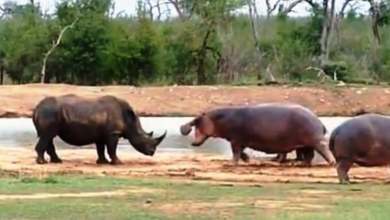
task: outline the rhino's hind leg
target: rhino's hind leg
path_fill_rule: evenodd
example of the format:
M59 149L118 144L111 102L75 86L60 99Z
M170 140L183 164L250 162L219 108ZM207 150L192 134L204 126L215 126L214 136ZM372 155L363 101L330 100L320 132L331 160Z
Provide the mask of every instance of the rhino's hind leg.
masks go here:
M51 139L44 137L39 137L39 139L37 143L36 142L35 150L37 154L36 161L37 164L46 164L47 162L44 157L44 154L48 148L49 142L53 139Z
M47 153L50 157L50 162L53 163L62 163L62 161L58 156L56 152L54 142L53 144L53 139L48 143L46 151Z
M343 159L338 161L336 166L337 172L338 177L340 185L341 184L349 184L350 182L348 174L348 172L354 163L349 160Z
M117 147L119 139L119 137L114 135L109 137L106 144L108 153L111 160L110 164L115 165L117 165L122 164L121 160L117 157L116 150L117 152Z
M96 143L96 146L98 158L96 162L98 164L109 164L109 162L105 156L105 143Z

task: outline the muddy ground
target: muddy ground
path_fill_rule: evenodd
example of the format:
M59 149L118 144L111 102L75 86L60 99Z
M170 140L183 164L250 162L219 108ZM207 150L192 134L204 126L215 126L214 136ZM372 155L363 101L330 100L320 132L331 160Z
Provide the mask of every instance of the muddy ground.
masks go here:
M257 184L275 182L287 183L289 182L338 183L335 168L323 163L318 164L310 168L295 166L288 164L281 165L273 162L254 159L248 164L241 162L238 167L232 167L229 163L229 158L207 154L199 154L187 155L158 153L152 158L143 156L136 153L120 152L119 156L125 164L116 166L108 165L95 165L96 151L93 149L58 150L58 154L65 161L61 164L51 164L39 165L35 163L35 153L33 149L8 148L0 149L0 170L19 175L32 174L35 176L45 176L56 173L61 174L80 174L105 176L105 175L129 178L136 176L170 178L180 180L205 181L241 184ZM389 176L388 168L384 167L369 168L353 167L349 174L353 181L360 182L364 181L375 182L386 182Z
M270 102L295 102L311 108L320 116L350 116L362 110L371 112L390 113L390 89L382 87L364 87L354 88L344 87L312 88L282 86L240 87L207 86L185 87L154 87L138 88L127 86L86 87L60 84L51 85L28 84L30 85L0 86L0 117L30 117L32 110L39 100L46 96L73 93L87 97L95 97L110 94L126 99L140 115L148 116L177 115L195 115L204 110L215 107L231 105L243 105ZM92 149L76 150L58 150L60 157L65 160L63 164L55 164L39 165L35 164L35 152L31 149L0 149L0 170L18 173L33 173L39 175L56 172L61 173L85 173L101 175L114 175L126 177L137 176L159 176L179 179L250 183L273 182L337 182L335 167L320 165L311 168L295 167L253 160L248 164L241 163L238 167L228 166L229 158L212 155L168 155L160 153L153 158L149 158L136 154L121 152L120 157L127 164L119 166L95 165L96 151ZM373 168L365 168L355 167L349 172L353 181L385 181L389 176L387 167Z
M204 110L216 107L234 105L245 105L269 102L293 102L301 104L314 110L319 116L350 116L362 110L371 112L390 113L390 89L383 87L355 87L357 88L332 86L324 87L301 87L279 86L252 86L248 87L216 86L182 86L160 87L143 87L137 88L129 86L114 86L96 87L76 86L61 84L40 85L40 84L0 86L0 117L10 117L31 116L32 110L39 100L46 96L73 93L87 97L95 97L107 94L111 94L126 99L135 109L140 115L157 116L167 115L186 116L195 115Z

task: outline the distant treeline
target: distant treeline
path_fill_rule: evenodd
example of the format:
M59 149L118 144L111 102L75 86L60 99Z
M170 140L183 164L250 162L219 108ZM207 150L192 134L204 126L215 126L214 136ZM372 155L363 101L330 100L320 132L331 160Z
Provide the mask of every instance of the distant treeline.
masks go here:
M0 21L0 61L1 85L6 79L13 83L52 82L91 85L118 84L138 85L153 84L193 84L254 83L265 80L292 81L309 81L318 80L318 75L349 82L385 82L390 80L390 32L387 2L379 2L376 10L372 10L365 16L357 14L354 9L345 8L341 11L332 11L332 5L324 5L320 2L302 1L311 4L311 15L303 18L292 18L288 16L292 8L282 7L261 17L255 14L255 6L251 6L250 14L233 15L232 11L247 5L249 1L229 0L177 0L178 17L161 20L161 14L153 14L148 5L158 4L144 0L139 1L138 14L131 17L124 14L112 15L112 0L64 0L56 4L55 14L45 14L34 1L23 6L9 1L1 7L3 14Z

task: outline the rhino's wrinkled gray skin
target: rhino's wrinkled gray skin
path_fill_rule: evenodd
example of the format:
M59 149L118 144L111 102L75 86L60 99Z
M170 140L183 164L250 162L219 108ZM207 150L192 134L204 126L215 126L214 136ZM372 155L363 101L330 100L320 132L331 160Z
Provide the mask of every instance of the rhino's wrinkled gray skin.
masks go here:
M130 144L138 151L145 155L153 156L157 147L166 136L166 132L158 138L151 138L152 133L145 132L141 126L139 119L130 105L125 101L114 96L108 95L93 99L87 99L71 94L54 97L47 97L39 102L33 112L33 121L39 139L35 148L37 154L36 163L41 164L48 163L44 158L45 151L50 157L50 162L55 163L61 163L62 161L57 154L52 140L57 136L65 142L71 145L80 146L92 144L96 144L98 158L96 163L101 164L109 163L105 156L105 146L111 160L110 164L120 164L122 163L116 155L116 151L119 139L122 137L129 140Z

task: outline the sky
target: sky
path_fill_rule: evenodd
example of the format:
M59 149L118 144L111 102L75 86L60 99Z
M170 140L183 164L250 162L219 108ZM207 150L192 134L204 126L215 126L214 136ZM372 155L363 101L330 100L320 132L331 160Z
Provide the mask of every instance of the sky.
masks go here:
M122 11L128 14L135 14L136 10L137 0L114 0L115 4L114 15ZM56 0L35 0L35 2L40 2L42 8L44 12L48 10L49 13L53 12L55 5ZM294 12L289 14L291 16L304 16L308 14L307 9L307 3L303 3L294 8ZM259 3L257 4L258 8L258 13L264 15L266 12L266 7L265 0L255 0ZM368 3L359 3L360 8L359 12L364 13L369 9ZM340 10L344 1L342 0L336 0L336 10ZM13 0L20 4L24 4L30 1L28 0ZM171 5L171 16L177 15ZM0 0L0 5L7 1L8 0ZM277 2L277 0L270 0L271 4ZM247 9L240 10L244 13L246 13ZM149 0L152 2L158 2L155 0ZM164 0L160 0L160 2L164 2ZM291 0L287 0L287 2L291 2Z

